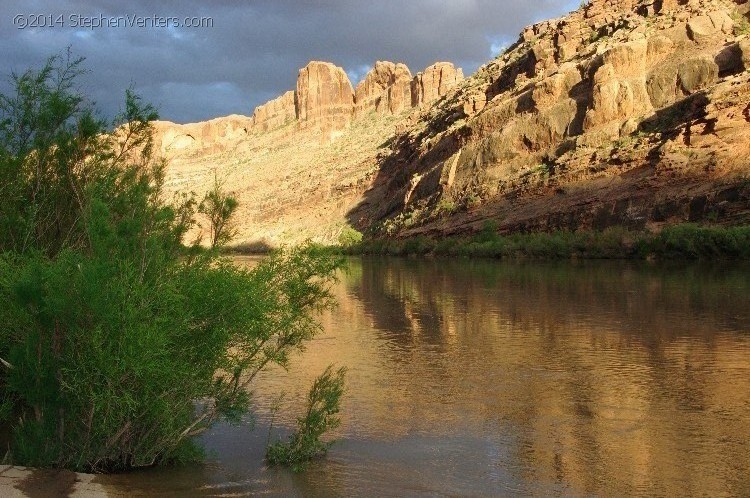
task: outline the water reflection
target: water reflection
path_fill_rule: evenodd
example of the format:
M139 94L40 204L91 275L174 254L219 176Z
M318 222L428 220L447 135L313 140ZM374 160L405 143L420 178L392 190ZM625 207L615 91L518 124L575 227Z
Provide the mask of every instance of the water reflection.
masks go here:
M326 330L294 364L289 372L268 371L256 385L256 429L221 427L205 438L206 447L216 452L211 464L197 469L156 473L149 484L142 475L126 476L114 488L170 490L176 481L207 494L262 492L269 494L314 496L493 495L750 495L750 269L736 266L674 267L620 263L506 264L488 261L384 259L353 259L336 290L340 308L322 317ZM330 363L345 364L350 368L343 422L336 435L340 440L328 457L300 476L262 466L271 400L281 391L287 392L287 411L275 420L282 433L291 429L311 380Z

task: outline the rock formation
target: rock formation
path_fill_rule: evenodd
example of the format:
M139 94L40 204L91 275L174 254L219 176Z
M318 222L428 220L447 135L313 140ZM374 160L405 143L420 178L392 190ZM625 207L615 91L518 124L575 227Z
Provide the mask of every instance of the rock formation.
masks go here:
M352 119L354 103L354 92L348 77L343 69L327 62L313 61L299 71L295 95L296 103L296 115L301 127L315 127L320 129L322 135L328 136L348 127Z
M750 25L748 0L592 0L565 18L543 22L526 28L516 44L430 105L419 123L401 130L392 154L383 161L377 183L350 220L361 228L387 222L390 231L410 235L464 231L481 226L481 219L499 219L501 231L600 228L614 224L640 228L661 222L742 219L750 222L750 190L745 179L750 176L745 154L750 153L750 142L739 137L750 132ZM435 69L415 77L412 104L435 97L425 87L439 88L443 71ZM440 208L448 204L461 214L446 219ZM399 219L410 219L409 227L399 227ZM618 178L606 184L603 178Z
M439 62L428 67L422 72L417 74L414 78L411 85L411 103L412 107L416 107L420 105L432 102L445 95L451 89L464 79L462 70L447 62Z
M388 109L391 114L396 115L411 107L411 85L412 75L408 67L404 64L399 63L395 65L393 79L393 83L388 87L387 92Z
M462 71L449 62L438 62L413 78L408 67L404 64L378 60L353 92L351 83L343 69L327 62L312 61L299 72L295 91L289 92L256 108L253 114L253 129L260 132L267 132L277 129L294 120L303 128L315 128L319 130L324 141L329 140L348 127L353 120L374 113L378 115L398 115L411 108L431 102L444 95L463 79Z
M252 116L253 122L253 128L263 132L273 130L285 125L296 120L295 91L288 91L281 96L266 103L256 108Z
M600 229L615 225L658 230L664 224L681 222L750 223L750 141L750 2L746 0L591 0L567 16L526 27L515 44L467 78L450 63L436 63L413 77L405 65L378 61L354 91L343 69L328 63L312 62L300 71L295 91L257 108L252 118L232 117L194 125L158 124L157 145L178 164L170 172L171 185L202 185L213 178L208 168L223 168L246 208L241 229L246 238L268 232L285 242L311 237L333 242L345 222L361 230L382 227L389 236L434 235L475 231L492 219L502 232L568 229ZM292 119L296 124L277 130Z
M366 115L373 111L378 114L388 114L395 115L400 113L411 106L411 87L412 75L406 64L377 61L374 66L357 86L355 93L355 116L361 116Z
M158 121L153 123L155 130L155 147L158 152L167 157L179 154L185 155L208 154L220 151L237 143L246 137L253 125L253 119L238 115L232 115L226 117L213 119L205 122L180 125L163 121Z
M750 70L750 38L746 38L741 40L738 45L740 50L742 62L745 70Z
M256 107L251 118L236 115L212 120L202 123L182 125L162 122L157 126L158 138L162 153L168 155L218 151L231 146L250 132L264 133L273 131L295 122L297 128L318 130L321 141L326 142L337 136L350 125L353 120L374 113L378 115L398 115L407 110L445 95L463 76L460 69L456 70L452 64L443 62L435 64L413 78L408 67L401 63L378 61L358 85L355 93L348 77L342 68L326 62L313 61L299 71L296 88L266 103Z

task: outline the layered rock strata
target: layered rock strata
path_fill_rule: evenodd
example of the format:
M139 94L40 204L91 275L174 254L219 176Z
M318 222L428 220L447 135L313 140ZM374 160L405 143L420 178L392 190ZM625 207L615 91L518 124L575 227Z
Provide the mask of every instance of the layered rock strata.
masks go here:
M295 120L297 116L296 112L295 91L288 91L281 96L257 107L254 112L252 118L253 122L252 124L253 128L263 132L279 128Z
M360 227L384 225L390 234L446 233L479 227L482 219L498 219L502 231L599 228L617 224L638 228L672 222L750 219L750 166L746 160L750 149L750 3L746 0L592 0L566 17L529 26L508 51L453 88L431 106L421 118L394 138L393 152L383 161L377 181L350 221Z
M413 76L405 65L378 61L354 90L342 68L315 61L302 70L295 90L257 109L252 119L236 116L194 125L158 124L157 146L173 160L168 179L169 187L199 191L211 183L217 170L240 199L240 240L263 238L281 243L314 238L321 242L333 242L347 223L360 230L389 236L442 235L477 231L491 220L500 232L601 229L612 226L656 230L665 225L684 222L735 224L750 223L750 4L747 0L591 0L567 16L529 26L507 51L464 80L460 70L441 62Z

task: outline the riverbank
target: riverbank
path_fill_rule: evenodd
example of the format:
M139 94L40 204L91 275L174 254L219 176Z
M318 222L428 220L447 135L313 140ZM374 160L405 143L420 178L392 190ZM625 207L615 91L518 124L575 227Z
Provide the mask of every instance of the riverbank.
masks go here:
M476 258L552 260L569 259L634 259L638 260L659 259L710 260L714 259L741 260L750 259L750 226L726 227L685 224L668 227L658 233L629 230L617 227L601 231L561 231L549 233L530 233L503 235L496 233L494 225L488 224L483 230L473 235L437 238L423 236L407 238L375 238L338 246L317 246L318 250L335 254L356 255L427 256L452 256ZM230 254L261 254L269 252L272 248L266 247L262 251L256 246L236 246L228 249Z
M709 227L685 224L666 228L659 233L637 232L619 228L612 228L599 232L594 231L515 234L511 235L498 235L490 225L477 234L469 237L449 237L441 239L422 237L399 240L376 240L366 241L344 249L350 254L422 255L480 257L502 259L539 259L546 260L580 258L585 259L681 259L692 260L717 259L750 259L750 227Z
M126 494L117 493L113 494L107 491L103 485L94 482L97 476L90 474L75 473L67 470L42 470L16 466L0 465L0 496L7 498L40 497L103 498L114 496L126 496Z

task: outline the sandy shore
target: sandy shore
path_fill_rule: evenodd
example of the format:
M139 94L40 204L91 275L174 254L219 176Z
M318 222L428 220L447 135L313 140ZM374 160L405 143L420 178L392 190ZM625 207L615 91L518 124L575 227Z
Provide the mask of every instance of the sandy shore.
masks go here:
M104 486L95 482L97 476L90 474L80 474L65 470L41 470L16 466L0 465L0 496L7 498L25 497L40 498L61 498L65 497L88 498L98 498L116 496L106 490Z

